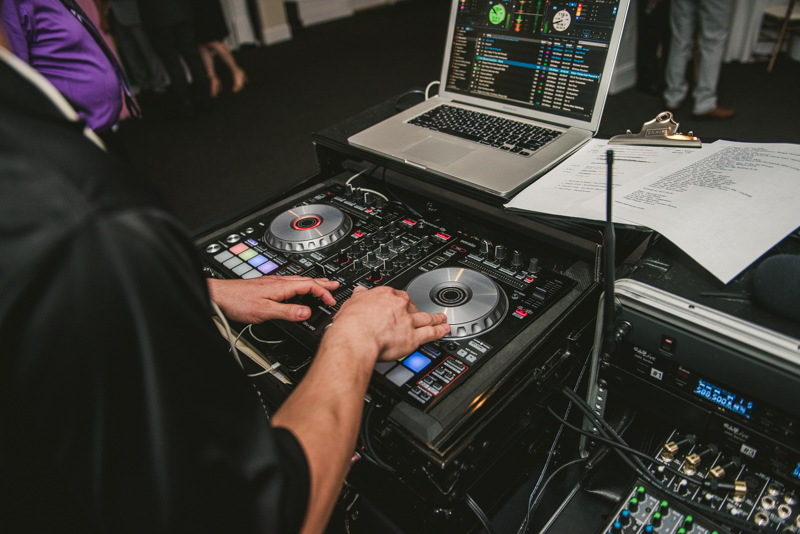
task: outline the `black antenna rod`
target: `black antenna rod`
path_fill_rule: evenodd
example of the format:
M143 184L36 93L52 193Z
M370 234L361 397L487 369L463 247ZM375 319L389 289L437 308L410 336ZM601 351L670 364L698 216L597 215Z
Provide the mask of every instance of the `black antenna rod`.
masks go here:
M615 291L615 236L612 213L613 197L612 193L613 181L613 164L614 154L612 150L607 150L606 155L607 167L606 224L604 240L605 251L604 256L605 263L604 270L604 312L603 316L604 328L605 352L609 354L614 352L616 348L615 332L616 322Z

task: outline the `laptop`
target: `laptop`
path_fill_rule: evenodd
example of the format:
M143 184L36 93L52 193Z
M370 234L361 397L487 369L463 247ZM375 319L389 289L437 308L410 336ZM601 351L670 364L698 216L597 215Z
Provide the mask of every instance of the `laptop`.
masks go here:
M426 170L454 185L505 199L509 198L589 141L598 129L616 59L629 0L453 0L438 95L348 138L350 145L403 162L411 167Z

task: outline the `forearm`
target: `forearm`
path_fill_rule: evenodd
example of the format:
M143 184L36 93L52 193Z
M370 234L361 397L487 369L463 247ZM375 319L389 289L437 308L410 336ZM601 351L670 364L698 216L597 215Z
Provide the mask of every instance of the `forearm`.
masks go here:
M302 533L323 533L349 467L349 462L356 445L356 438L361 420L364 397L378 351L377 349L350 336L338 335L334 327L326 335L314 361L305 377L295 390L287 399L272 419L273 425L290 429L303 447L309 465L311 486L309 502Z

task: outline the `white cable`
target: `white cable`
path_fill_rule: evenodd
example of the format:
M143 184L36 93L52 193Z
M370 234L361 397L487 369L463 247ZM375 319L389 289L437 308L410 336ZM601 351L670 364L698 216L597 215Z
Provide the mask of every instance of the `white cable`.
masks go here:
M249 325L248 326L249 332L251 337L257 341L267 344L276 344L281 343L285 340L264 340L257 337L254 333L252 329L253 324Z
M381 197L387 202L389 202L389 199L384 195L376 191L369 189L363 188L359 188L360 191L364 192L368 192L376 195Z
M369 168L363 170L354 175L348 179L345 183L345 185L350 184L354 179L368 171L370 172L375 170L378 166L374 165Z
M425 92L425 100L427 100L430 98L429 93L430 90L433 86L441 84L440 83L439 81L434 81L429 83L426 87Z
M262 371L255 373L246 375L249 377L256 377L269 373L274 373L275 369L277 369L280 365L279 361L273 364L268 368Z
M240 358L239 353L235 345L236 341L234 341L231 329L226 318L221 310L217 304L212 300L211 303L214 310L217 315L221 321L226 332L226 337L230 345L231 351L241 368L244 369L244 367ZM238 337L235 339L238 340Z

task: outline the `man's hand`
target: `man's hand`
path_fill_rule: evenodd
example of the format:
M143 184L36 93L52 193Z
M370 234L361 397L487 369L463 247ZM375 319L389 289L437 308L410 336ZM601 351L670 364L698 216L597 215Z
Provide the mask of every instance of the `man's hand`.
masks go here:
M441 313L431 314L419 311L406 292L384 286L367 291L363 286L358 286L353 290L353 295L341 308L334 318L334 322L326 337L336 337L353 346L377 355L378 360L385 361L395 360L410 353L422 344L441 338L450 331L446 315Z
M306 306L291 304L283 304L282 302L298 295L310 294L320 298L327 305L337 304L330 292L338 287L339 283L325 278L315 279L297 276L264 276L248 280L228 280L208 279L208 286L211 297L229 319L246 324L255 324L274 319L280 319L290 321L302 321L311 316L311 310Z

